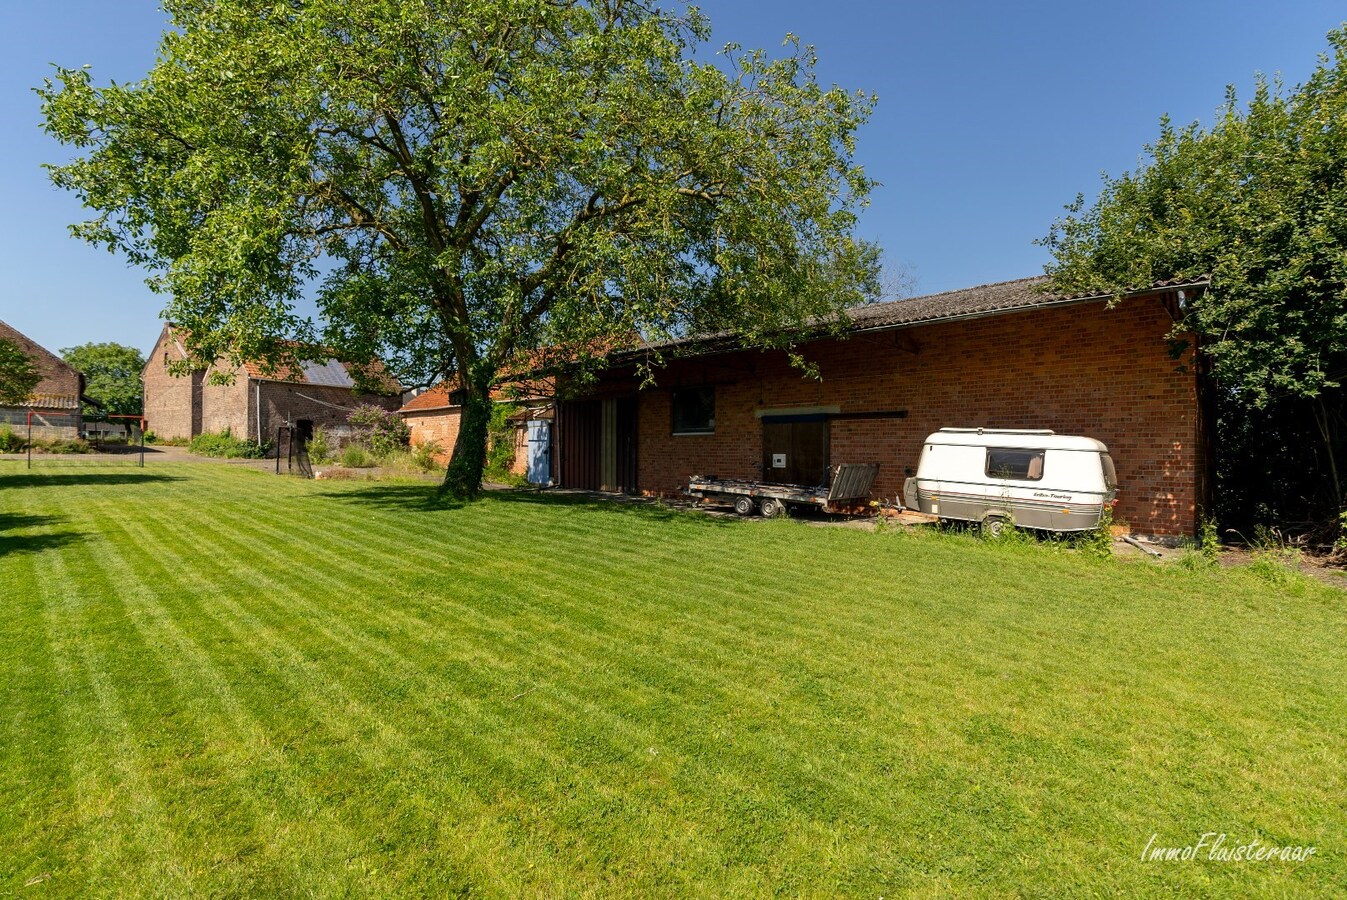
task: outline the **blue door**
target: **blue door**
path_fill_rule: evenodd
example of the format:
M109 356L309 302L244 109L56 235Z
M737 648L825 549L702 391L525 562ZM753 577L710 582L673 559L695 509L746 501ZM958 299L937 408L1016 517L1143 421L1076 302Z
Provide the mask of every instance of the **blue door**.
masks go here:
M527 420L528 455L527 460L527 480L533 484L547 484L551 482L551 424L549 420Z

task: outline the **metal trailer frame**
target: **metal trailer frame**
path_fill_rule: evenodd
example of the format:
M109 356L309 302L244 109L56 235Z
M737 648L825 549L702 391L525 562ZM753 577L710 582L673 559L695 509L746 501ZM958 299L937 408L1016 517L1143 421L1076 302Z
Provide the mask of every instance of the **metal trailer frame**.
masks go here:
M746 516L758 512L768 517L784 514L793 506L812 506L829 513L843 512L868 499L879 469L879 463L864 464L844 464L828 468L829 485L815 487L735 479L720 479L713 476L691 476L685 493L689 496L733 505L736 513Z

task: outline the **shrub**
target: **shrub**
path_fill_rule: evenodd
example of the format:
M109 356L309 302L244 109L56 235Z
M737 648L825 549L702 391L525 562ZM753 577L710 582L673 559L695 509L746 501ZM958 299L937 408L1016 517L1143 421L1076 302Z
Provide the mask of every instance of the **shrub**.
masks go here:
M341 465L348 468L365 468L375 465L375 460L369 451L360 444L349 444L343 450L340 456Z
M23 452L26 447L26 441L22 436L15 433L7 426L0 426L0 453L18 453Z
M1105 502L1098 525L1092 530L1082 533L1076 540L1076 546L1087 555L1101 559L1106 559L1112 556L1114 539L1112 532L1113 518L1111 505Z
M411 448L411 455L414 463L421 471L428 472L433 471L439 467L439 463L436 457L443 453L442 446L438 440L432 439L416 445Z
M334 447L329 434L324 428L318 426L307 442L307 451L312 462L319 464L330 462L334 457Z
M410 432L408 427L398 414L371 404L365 404L355 408L348 416L348 423L369 429L365 439L371 452L380 456L399 450L405 449L409 446Z
M93 452L93 448L84 438L34 438L31 443L31 448L34 453L57 454L85 454ZM4 428L0 428L0 452L19 453L28 449L29 445L23 436Z
M230 428L218 433L204 433L192 439L188 446L192 453L205 456L225 458L263 458L267 451L267 446L233 436Z
M1199 522L1197 536L1197 548L1199 553L1209 560L1214 561L1219 557L1220 547L1217 526L1213 517L1203 516Z
M86 454L92 452L92 446L82 438L71 439L57 438L42 440L33 440L33 450L54 454Z

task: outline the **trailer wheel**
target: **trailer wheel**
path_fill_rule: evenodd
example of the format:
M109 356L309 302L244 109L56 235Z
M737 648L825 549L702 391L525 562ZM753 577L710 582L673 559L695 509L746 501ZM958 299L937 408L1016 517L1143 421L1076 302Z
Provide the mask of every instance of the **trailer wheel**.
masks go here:
M761 500L759 504L759 509L762 515L767 518L772 518L785 514L785 504L774 498L767 497Z
M992 515L984 518L981 523L981 527L983 531L988 537L995 538L999 538L1008 531L1011 526L1009 521L1006 517L997 515Z
M747 517L753 514L755 510L755 504L752 498L747 496L741 496L735 499L733 506L735 513L741 516Z

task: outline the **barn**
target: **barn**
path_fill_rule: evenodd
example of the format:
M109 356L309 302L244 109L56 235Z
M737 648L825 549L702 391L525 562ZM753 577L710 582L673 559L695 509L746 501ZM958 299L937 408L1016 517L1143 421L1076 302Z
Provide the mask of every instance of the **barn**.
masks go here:
M98 405L84 396L84 376L54 353L41 346L4 322L0 321L0 339L14 344L31 359L41 378L30 396L21 404L0 407L0 424L17 431L31 429L34 437L72 440L81 437L84 429L82 402Z
M298 439L306 439L319 427L339 430L347 427L347 417L355 407L368 404L395 411L401 404L401 388L390 378L385 378L383 391L357 391L349 365L333 358L305 361L292 370L269 372L251 361L234 368L223 361L178 377L169 368L188 359L184 337L171 322L164 327L142 371L145 428L161 438L192 438L204 433L217 433L229 430L234 436L261 443L275 438L279 429L290 428ZM219 371L233 376L229 383L214 383L211 376Z
M925 436L943 427L1033 428L1094 437L1110 446L1121 483L1116 517L1140 534L1191 535L1207 499L1207 424L1201 387L1199 350L1193 337L1173 336L1174 321L1205 283L1163 283L1122 298L1053 294L1040 276L851 309L847 335L810 340L798 348L820 377L806 377L781 351L743 348L730 336L696 339L610 355L595 384L557 403L555 421L555 462L561 486L652 495L675 495L693 474L807 484L822 483L829 465L847 462L879 462L874 496L897 501L904 478L915 467ZM636 365L651 351L674 357L644 385Z

